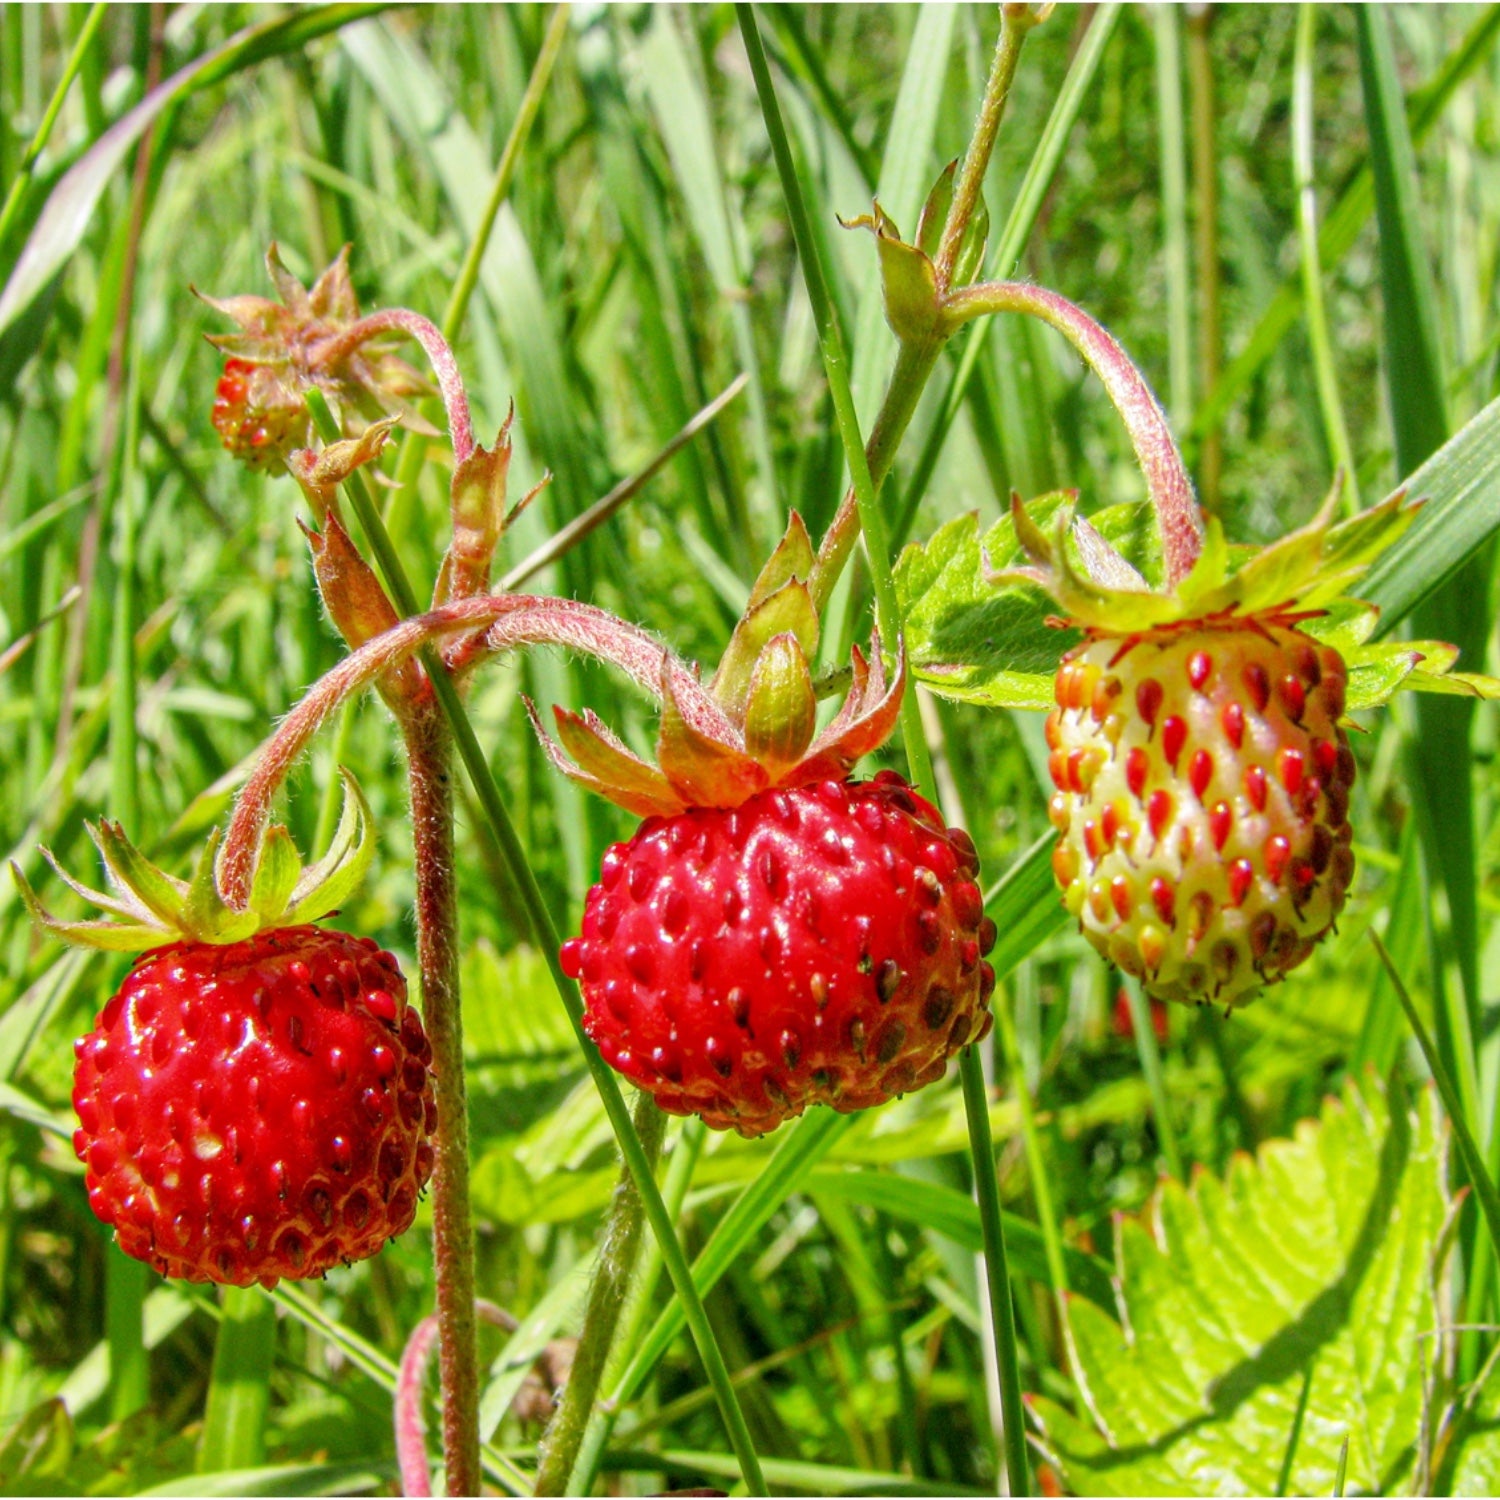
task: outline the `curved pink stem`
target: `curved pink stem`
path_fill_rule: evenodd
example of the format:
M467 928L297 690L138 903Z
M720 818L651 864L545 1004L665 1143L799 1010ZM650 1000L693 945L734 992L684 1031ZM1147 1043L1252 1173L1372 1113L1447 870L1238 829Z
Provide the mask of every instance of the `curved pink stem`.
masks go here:
M1163 412L1152 391L1121 345L1093 318L1058 293L1026 283L996 282L970 285L945 298L944 309L961 321L987 313L1014 312L1037 317L1063 334L1098 377L1128 430L1154 506L1161 535L1167 585L1173 587L1188 575L1197 559L1203 542L1203 521L1188 474Z
M242 908L248 901L256 853L273 796L293 764L334 709L348 697L427 646L457 633L485 630L484 652L495 655L525 645L554 645L580 651L615 665L654 696L660 698L664 663L683 713L700 729L723 736L729 723L689 668L647 632L593 606L562 598L522 595L484 595L458 601L404 621L363 644L313 685L268 741L237 800L220 857L217 883L226 902Z
M432 1314L423 1319L410 1336L400 1362L394 1398L395 1438L402 1495L410 1497L432 1497L432 1491L425 1444L426 1426L422 1410L422 1395L426 1373L439 1336L438 1316Z
M351 353L364 343L385 332L402 332L421 344L433 368L447 415L456 464L464 461L474 450L472 421L466 393L452 349L437 326L428 319L412 311L400 308L383 310L364 317L318 347L319 359L333 360Z
M395 1440L402 1495L430 1500L432 1489L425 1442L426 1428L422 1405L424 1383L439 1336L438 1316L434 1313L421 1320L411 1335L401 1357L394 1394ZM491 1302L476 1299L475 1309L482 1318L513 1333L518 1326L517 1320L509 1313Z

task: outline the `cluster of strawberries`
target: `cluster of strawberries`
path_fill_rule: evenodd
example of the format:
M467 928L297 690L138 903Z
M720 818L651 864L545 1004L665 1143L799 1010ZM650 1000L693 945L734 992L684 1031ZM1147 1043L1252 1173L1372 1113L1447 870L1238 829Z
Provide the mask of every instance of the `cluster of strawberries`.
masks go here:
M655 765L636 757L593 716L557 710L558 745L542 737L559 769L645 819L629 842L612 846L561 964L583 987L587 1032L608 1062L668 1110L757 1137L813 1104L859 1110L939 1080L950 1058L989 1031L996 925L984 916L975 843L894 772L850 780L855 763L891 735L906 675L899 642L890 678L877 638L868 659L855 650L848 700L820 735L812 670L820 621L807 583L815 555L795 515L709 684L661 659L662 720ZM368 857L368 823L359 801L336 852L303 876L282 829L268 833L247 903L221 896L211 846L190 884L156 870L108 823L94 830L114 893L72 887L118 920L58 923L21 887L38 920L67 940L145 952L77 1049L74 1097L90 1202L127 1250L169 1275L238 1283L311 1275L375 1251L410 1224L434 1165L432 1052L394 960L366 940L308 924L335 908ZM1340 914L1353 876L1349 807L1355 765L1343 727L1347 669L1337 649L1303 630L1330 595L1326 554L1342 587L1351 546L1326 513L1269 563L1230 571L1221 545L1173 588L1152 590L1120 560L1081 570L1079 557L1103 544L1062 522L1049 540L1017 508L1013 525L1033 564L1015 575L1048 591L1084 639L1061 658L1048 733L1061 898L1091 944L1157 998L1235 1007L1306 959ZM260 465L307 424L289 363L265 372L254 358L286 336L282 308L254 298L218 304L242 321L213 411L225 441ZM355 348L345 332L357 316L341 260L312 294L288 295L323 343L304 337L293 349ZM343 379L364 398L375 388L373 355Z

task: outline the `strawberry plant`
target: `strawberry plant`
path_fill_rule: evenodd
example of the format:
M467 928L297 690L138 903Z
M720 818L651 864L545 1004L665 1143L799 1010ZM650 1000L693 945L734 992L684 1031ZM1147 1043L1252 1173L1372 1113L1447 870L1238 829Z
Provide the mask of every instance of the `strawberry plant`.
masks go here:
M657 1493L683 1484L762 1493L1483 1493L1497 1469L1497 1082L1491 1019L1494 489L1500 454L1491 279L1494 14L1005 7L242 11L10 10L0 22L0 470L0 755L13 881L0 894L10 979L0 1000L0 1487L26 1493Z

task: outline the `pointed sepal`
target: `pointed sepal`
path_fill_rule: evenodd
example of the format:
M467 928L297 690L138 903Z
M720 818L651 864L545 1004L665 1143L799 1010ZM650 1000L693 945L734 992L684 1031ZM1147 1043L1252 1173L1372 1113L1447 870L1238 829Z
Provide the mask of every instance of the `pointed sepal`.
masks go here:
M903 343L923 343L935 337L946 337L947 323L939 295L935 269L931 258L921 249L902 240L898 227L876 200L871 213L843 223L844 228L866 228L875 235L880 266L885 317L892 330Z
M739 622L708 690L732 719L743 716L756 664L773 639L789 635L807 659L816 653L819 637L819 621L816 607L805 583L795 577L757 603L753 603Z
M190 881L172 878L141 854L117 825L104 820L89 830L119 896L93 891L59 870L64 882L79 896L121 920L61 921L42 904L18 867L11 865L22 899L35 923L67 943L112 951L137 952L182 940L220 944L238 941L262 930L302 924L337 909L364 876L373 855L374 837L370 809L351 774L341 768L345 795L338 829L324 857L305 871L285 827L269 827L256 850L248 902L241 908L225 901L219 883L219 831L212 830L200 851ZM44 857L57 869L56 861L44 850Z
M746 752L738 732L723 735L706 732L700 716L691 710L702 706L680 697L668 663L664 658L661 680L662 711L657 746L657 760L663 774L686 806L734 807L769 786L769 773Z
M750 678L745 708L744 736L746 753L762 764L773 782L803 759L815 733L817 712L816 694L806 655L796 636L789 632L772 637L758 657Z
M568 778L642 818L653 815L669 816L683 810L685 805L663 773L634 754L613 735L591 710L580 716L558 706L553 710L561 746L545 733L533 703L527 698L525 706L544 749L554 766Z
M494 554L507 523L506 506L507 481L512 449L509 435L513 418L513 408L502 426L493 449L478 445L455 469L450 486L452 538L440 570L433 601L434 606L488 592Z
M810 579L816 560L816 553L805 524L799 512L792 510L786 531L758 575L747 604L747 611L763 602L772 594L794 580L806 582Z
M840 710L810 748L798 771L799 781L846 777L860 758L876 750L890 737L898 719L907 676L904 642L897 640L895 674L887 680L878 632L872 635L868 660L855 645L851 654L852 686Z

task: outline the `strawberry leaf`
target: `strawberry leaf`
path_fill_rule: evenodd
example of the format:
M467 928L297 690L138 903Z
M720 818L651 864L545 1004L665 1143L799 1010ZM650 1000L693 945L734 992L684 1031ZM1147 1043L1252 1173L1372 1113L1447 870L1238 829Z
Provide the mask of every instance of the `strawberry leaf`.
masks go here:
M1389 1494L1411 1483L1424 1416L1422 1370L1444 1357L1431 1338L1446 1314L1432 1290L1444 1280L1432 1254L1449 1214L1443 1143L1430 1090L1420 1094L1415 1117L1392 1107L1373 1077L1326 1103L1318 1120L1232 1164L1226 1181L1200 1174L1191 1189L1165 1182L1142 1220L1121 1220L1118 1239L1118 1299L1125 1327L1080 1298L1069 1302L1068 1333L1081 1400L1076 1414L1044 1396L1034 1402L1043 1449L1071 1492L1081 1495L1275 1493L1304 1388L1306 1405L1284 1493L1329 1494L1341 1441L1347 1432L1349 1490Z
M909 666L917 679L943 697L984 705L1034 709L1049 709L1053 700L1053 680L1060 654L1080 638L1076 631L1054 629L1046 621L1057 613L1057 605L1038 585L1022 580L993 584L986 579L986 557L991 572L1024 567L1028 558L1008 514L981 536L977 514L971 513L945 523L925 542L908 546L898 560L894 576L903 612ZM1090 517L1089 528L1150 582L1161 578L1159 546L1149 505L1129 504L1109 508ZM1059 511L1072 497L1059 494L1042 497L1026 506L1028 516L1044 534L1050 534ZM1078 572L1086 570L1085 553L1080 550L1073 563ZM1097 553L1096 536L1087 536L1083 547ZM1080 545L1076 531L1068 543L1071 552Z

